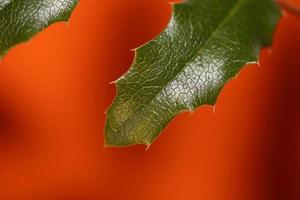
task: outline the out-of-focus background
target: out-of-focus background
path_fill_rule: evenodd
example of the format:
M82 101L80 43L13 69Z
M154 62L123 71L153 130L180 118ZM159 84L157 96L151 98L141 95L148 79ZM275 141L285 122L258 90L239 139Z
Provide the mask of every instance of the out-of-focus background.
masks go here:
M173 121L149 150L145 151L145 147L139 146L120 149L112 148L103 149L103 129L105 121L105 112L115 95L114 85L110 84L128 69L132 61L134 53L130 50L153 38L164 29L171 15L169 0L81 0L69 23L55 24L30 41L12 49L0 64L0 200L7 200L146 200L187 200L300 200L300 194L300 82L300 17L287 12L281 20L275 35L273 48L262 50L260 64L245 67L236 79L231 81L224 89L215 107L203 106L192 114L186 113L182 114ZM290 0L294 4L300 6L299 0Z

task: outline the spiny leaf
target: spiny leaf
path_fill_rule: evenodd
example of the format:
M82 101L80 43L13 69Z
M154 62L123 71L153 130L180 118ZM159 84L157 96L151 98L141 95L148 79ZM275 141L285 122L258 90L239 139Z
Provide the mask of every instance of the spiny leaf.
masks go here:
M56 22L61 21L67 21L70 16L72 11L78 2L80 0L0 0L0 58L4 56L9 49L17 44L28 40L36 34L44 29L48 26Z
M133 64L129 71L116 82L117 90L117 95L114 102L108 111L107 116L105 139L107 146L126 146L136 144L143 144L150 145L170 121L182 111L191 111L204 104L214 105L218 95L225 84L238 73L245 64L257 62L260 49L271 44L273 33L280 16L280 10L272 0L189 0L184 3L173 5L173 15L165 31L153 40L136 50L136 56Z

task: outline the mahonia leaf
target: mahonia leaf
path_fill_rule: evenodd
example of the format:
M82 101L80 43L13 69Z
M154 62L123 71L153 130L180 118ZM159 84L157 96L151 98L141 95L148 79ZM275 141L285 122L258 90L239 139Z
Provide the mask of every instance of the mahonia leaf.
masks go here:
M79 0L0 0L0 58L4 56L9 49L17 44L28 40L36 34L44 29L48 26L56 22L62 21L66 21L70 18L71 13Z
M166 29L158 37L137 49L133 65L126 74L116 81L117 95L107 114L105 141L107 146L126 146L136 144L144 144L149 146L172 119L182 111L191 111L204 104L211 105L215 104L218 95L225 84L238 73L244 65L257 62L260 49L271 44L274 30L281 15L279 7L271 0L189 0L183 3L172 5L173 15Z

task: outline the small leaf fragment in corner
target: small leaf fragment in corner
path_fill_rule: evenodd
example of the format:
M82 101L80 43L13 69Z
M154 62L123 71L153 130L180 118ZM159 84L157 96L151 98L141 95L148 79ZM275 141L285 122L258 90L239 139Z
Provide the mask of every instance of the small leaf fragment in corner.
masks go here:
M18 44L26 41L50 25L56 22L68 20L73 10L77 4L79 0L14 0L0 0L0 59L6 54L9 49Z

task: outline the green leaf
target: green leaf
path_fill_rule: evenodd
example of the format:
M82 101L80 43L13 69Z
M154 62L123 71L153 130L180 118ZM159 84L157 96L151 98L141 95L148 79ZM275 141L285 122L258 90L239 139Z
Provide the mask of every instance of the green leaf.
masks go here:
M63 21L67 21L70 16L72 11L78 2L80 0L0 0L0 58L4 56L9 49L17 44L28 40L36 34L44 29L48 26L56 22Z
M281 14L277 5L271 0L189 0L184 3L173 5L173 15L165 31L153 40L137 49L134 62L129 71L116 82L117 90L117 95L107 114L105 141L107 146L126 146L136 144L144 144L149 146L170 121L182 111L191 111L204 104L214 105L218 95L225 84L238 73L245 64L257 62L260 49L271 44L274 30Z

